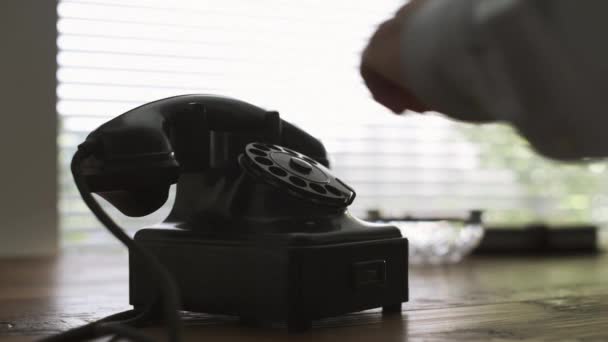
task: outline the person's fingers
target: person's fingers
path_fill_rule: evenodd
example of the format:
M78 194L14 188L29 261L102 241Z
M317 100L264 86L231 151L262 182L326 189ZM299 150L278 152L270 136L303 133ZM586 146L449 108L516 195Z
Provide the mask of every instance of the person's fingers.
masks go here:
M399 42L400 38L401 24L397 17L395 17L379 25L376 31L370 39L369 43L363 53L360 69L361 74L365 83L375 100L396 113L401 113L407 109L422 112L430 109L423 104L409 90L403 83L403 76L401 70L401 64L400 47Z
M411 0L403 6L395 13L395 17L401 17L407 15L411 12L417 7L418 7L423 4L424 1L427 1L425 0Z
M402 95L403 95L399 87L389 83L381 76L370 68L365 65L362 65L360 71L363 79L372 96L375 100L395 113L401 113L406 109L408 105Z
M401 31L409 16L421 6L427 0L412 0L398 10L394 17L382 23L371 37L368 44L363 53L361 62L360 71L365 83L375 100L397 114L409 109L418 112L437 111L437 108L425 104L409 90L412 85L407 82L402 65L408 57L407 52L402 56ZM474 99L470 98L469 110L444 113L449 117L461 121L480 123L496 121L495 119L483 111L481 105L473 103Z
M361 67L360 72L365 83L375 100L397 114L401 113L407 109L419 112L429 111L429 107L422 103L406 89L399 85L387 79L364 63Z

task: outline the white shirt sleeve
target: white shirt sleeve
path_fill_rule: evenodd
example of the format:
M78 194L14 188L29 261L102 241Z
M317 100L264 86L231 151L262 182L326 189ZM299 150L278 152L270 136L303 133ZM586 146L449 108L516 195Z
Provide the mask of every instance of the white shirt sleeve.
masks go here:
M608 0L587 0L583 2L568 0L425 0L404 22L401 45L403 77L410 88L422 101L442 112L458 118L471 118L477 120L492 119L511 123L525 136L538 151L547 156L560 159L573 159L608 156L608 134L604 131L608 124L608 117L604 112L608 89L608 40L604 36L608 31L608 21L604 18L608 10Z

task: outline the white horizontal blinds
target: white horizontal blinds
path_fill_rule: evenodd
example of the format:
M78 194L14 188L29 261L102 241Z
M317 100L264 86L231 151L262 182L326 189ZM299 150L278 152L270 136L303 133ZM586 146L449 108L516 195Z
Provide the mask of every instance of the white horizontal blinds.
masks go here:
M59 141L61 148L61 216L67 242L103 242L106 237L77 196L67 165L76 146L88 132L107 120L145 102L174 95L192 93L212 93L235 97L269 109L278 110L283 117L322 139L330 152L336 173L355 188L359 194L352 210L362 216L367 209L380 209L392 215L416 212L458 211L479 208L508 210L516 207L526 196L517 185L511 171L481 168L478 148L464 137L454 124L435 116L396 117L372 101L358 74L359 55L374 27L398 8L402 2L397 0L371 1L283 1L279 0L249 1L64 0L59 3L58 110L62 126ZM149 220L160 220L166 209Z

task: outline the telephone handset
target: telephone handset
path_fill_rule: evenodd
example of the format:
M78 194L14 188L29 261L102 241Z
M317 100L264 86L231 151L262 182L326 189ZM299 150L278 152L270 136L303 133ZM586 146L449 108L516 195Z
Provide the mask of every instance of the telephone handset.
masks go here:
M389 311L400 311L401 303L407 300L407 241L394 226L369 224L350 215L347 208L355 199L355 191L330 171L326 151L321 142L297 127L281 119L277 112L269 111L235 99L208 95L184 95L161 100L138 107L102 125L88 136L73 159L73 174L85 201L98 217L130 249L130 300L136 311L146 310L160 298L169 298L183 310L236 315L257 321L286 321L291 332L306 329L314 319L380 306ZM166 203L169 187L177 182L175 203L169 217L160 225L138 231L133 242L117 231L117 227L91 198L90 193L97 193L128 216L143 216L153 212ZM150 263L168 277L159 286L150 272ZM180 292L169 295L172 285Z
M222 167L226 163L237 158L243 151L246 144L256 141L264 143L275 143L307 154L323 165L328 165L325 149L319 141L300 129L280 119L278 112L270 112L244 102L224 97L205 95L184 95L153 102L138 107L102 125L88 136L85 143L93 146L91 155L82 163L82 173L91 192L98 193L125 214L131 216L142 216L152 213L165 203L170 185L176 182L181 173L205 172L213 168Z

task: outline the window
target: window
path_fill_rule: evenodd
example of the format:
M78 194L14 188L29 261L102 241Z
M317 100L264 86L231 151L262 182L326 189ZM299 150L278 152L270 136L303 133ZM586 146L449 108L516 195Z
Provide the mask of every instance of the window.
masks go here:
M269 109L278 110L283 117L323 140L330 154L335 172L357 190L358 196L351 211L363 217L368 209L378 209L389 215L454 213L476 208L487 209L490 221L547 219L588 220L594 214L605 220L607 200L598 191L603 184L604 165L574 166L556 166L533 155L509 128L497 126L475 129L446 120L436 115L396 117L372 101L358 74L360 52L377 24L389 17L403 2L394 0L356 2L343 0L265 1L229 0L224 1L96 0L62 0L58 6L58 111L61 128L59 137L61 174L60 213L65 245L106 243L109 238L85 207L74 188L68 165L77 144L84 140L87 133L109 119L143 103L174 95L192 93L211 93L235 97ZM159 221L168 213L170 202L158 213L147 218L148 223ZM125 225L137 227L141 221L128 219L113 211Z

